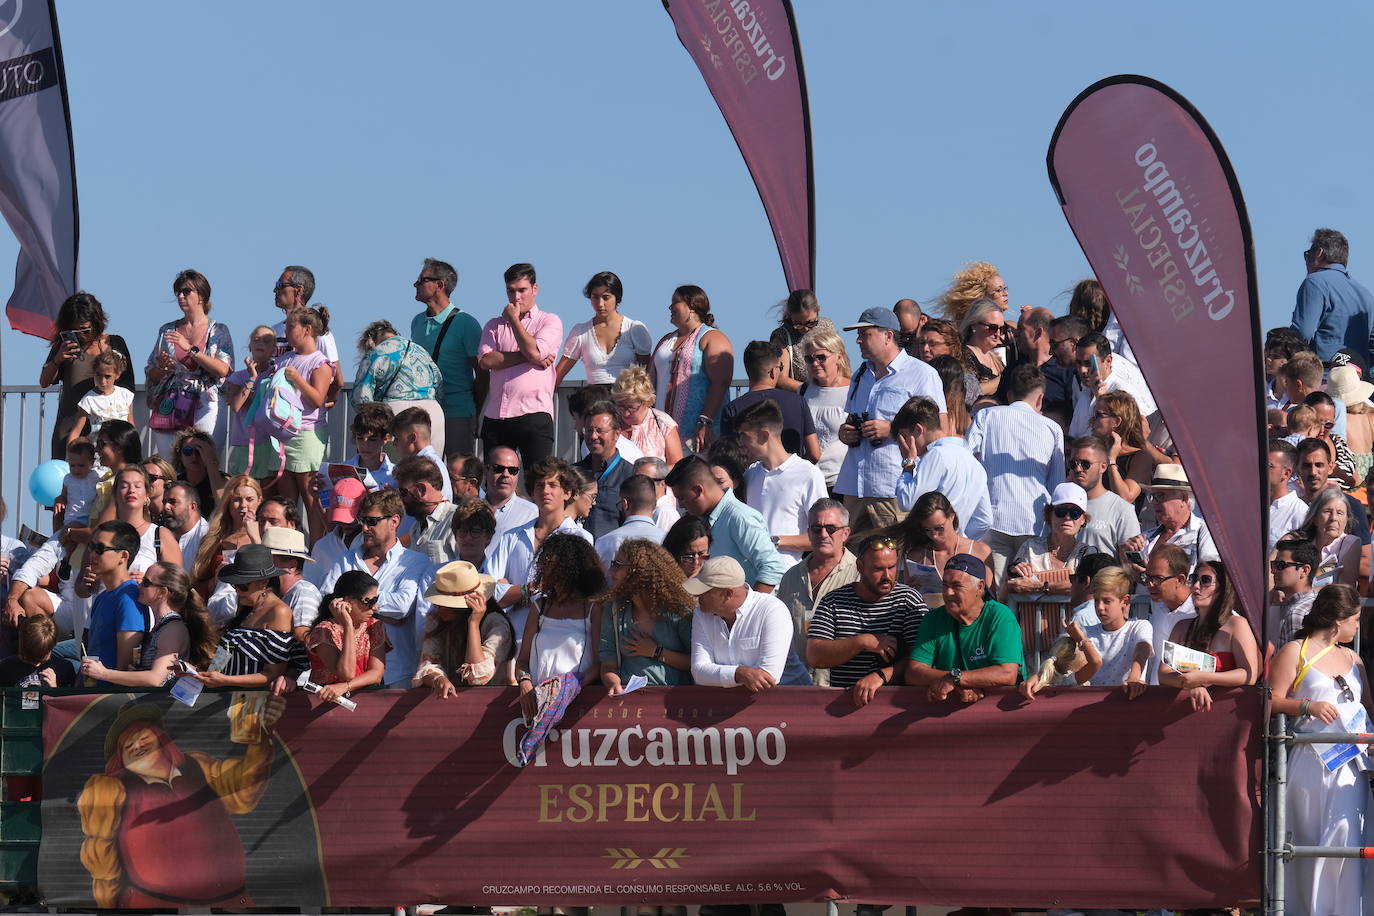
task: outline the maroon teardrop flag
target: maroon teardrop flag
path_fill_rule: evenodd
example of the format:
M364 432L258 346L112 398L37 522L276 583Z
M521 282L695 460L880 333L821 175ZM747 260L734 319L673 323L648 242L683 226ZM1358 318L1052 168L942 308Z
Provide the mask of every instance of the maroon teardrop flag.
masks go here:
M1190 103L1171 88L1143 76L1121 75L1098 82L1073 99L1056 128L1046 157L1050 178L1068 222L1106 294L1159 405L1219 553L1235 583L1240 602L1259 631L1264 614L1267 515L1266 426L1263 411L1259 308L1250 226L1238 182L1217 136Z
M792 7L788 0L662 0L680 40L698 66L735 139L758 190L775 237L789 290L814 287L814 203L809 112L804 72Z
M14 288L6 308L12 327L29 334L49 339L59 306L77 287L77 208L74 163L65 77L53 0L32 0L0 4L0 210L19 242Z

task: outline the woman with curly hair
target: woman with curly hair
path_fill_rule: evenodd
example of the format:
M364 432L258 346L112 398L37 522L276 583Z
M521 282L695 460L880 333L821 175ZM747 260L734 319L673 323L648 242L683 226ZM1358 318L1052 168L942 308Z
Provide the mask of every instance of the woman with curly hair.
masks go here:
M955 323L961 322L969 308L975 302L983 298L991 299L1005 312L1009 306L1009 291L996 267L985 261L976 261L968 264L953 276L950 286L938 299L944 318Z
M646 539L632 539L622 543L611 565L612 588L597 599L604 603L599 644L600 677L611 695L620 694L624 682L635 676L644 676L651 685L691 685L690 666L691 626L695 602L681 587L686 577L672 556L662 547Z
M575 535L559 533L546 536L536 555L530 585L531 611L527 617L516 667L518 684L522 697L542 681L568 673L580 674L584 687L597 682L599 670L596 660L601 618L592 609L593 599L605 590L605 579L600 562L589 542Z
M645 456L661 458L672 466L684 456L678 423L666 412L655 407L655 392L647 371L639 365L633 365L623 370L615 380L610 392L612 400L625 425L620 434L639 448Z

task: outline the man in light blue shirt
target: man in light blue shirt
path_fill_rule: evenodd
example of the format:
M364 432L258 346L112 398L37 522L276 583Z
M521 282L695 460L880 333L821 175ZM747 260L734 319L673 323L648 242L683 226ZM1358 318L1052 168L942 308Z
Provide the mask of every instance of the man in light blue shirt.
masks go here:
M891 426L903 456L902 470L896 485L896 501L901 512L909 512L922 494L936 490L946 497L956 512L960 534L981 541L988 531L991 515L986 473L960 437L947 435L943 432L941 411L931 399L919 396L910 399L898 413Z
M1012 367L1006 374L1005 387L1010 404L981 408L974 416L966 437L967 448L981 463L987 475L991 515L986 541L992 552L995 581L1000 582L1008 564L1026 540L1038 531L1044 508L1049 504L1050 492L1065 477L1063 434L1057 423L1041 414L1047 382L1041 368L1027 362Z
M438 366L443 380L441 403L444 415L444 457L475 454L475 407L485 399L486 373L478 369L476 356L482 328L475 319L452 304L450 298L457 281L457 271L446 262L426 258L419 276L414 283L416 299L427 307L412 319L409 339L426 349Z
M619 484L619 510L625 521L622 525L604 534L595 541L594 548L608 575L621 545L630 539L645 539L661 545L666 533L652 519L657 500L655 481L636 472Z
M706 521L711 528L711 556L732 556L744 569L748 580L756 591L772 592L790 565L778 551L761 514L756 510L738 501L730 491L723 489L713 476L706 461L696 456L690 456L678 462L666 478L666 482L672 489L679 505L688 513Z
M850 447L835 481L835 492L842 495L850 515L853 534L895 523L900 517L894 494L902 458L890 422L912 396L921 395L932 399L943 417L945 410L943 386L936 370L906 353L899 344L900 323L892 309L877 307L864 310L858 322L843 329L857 331L857 343L864 360L852 379L846 405L848 420L838 428L838 438Z
M1368 289L1350 279L1348 272L1348 241L1340 232L1330 229L1316 229L1304 258L1308 275L1299 286L1291 326L1303 339L1308 340L1322 361L1329 363L1336 352L1344 347L1350 348L1368 364L1371 344L1371 331L1374 327L1374 298Z

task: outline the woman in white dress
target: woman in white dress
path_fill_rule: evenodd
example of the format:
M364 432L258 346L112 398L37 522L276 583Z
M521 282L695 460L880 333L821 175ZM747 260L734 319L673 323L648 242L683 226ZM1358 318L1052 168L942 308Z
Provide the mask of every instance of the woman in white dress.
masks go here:
M1322 588L1295 639L1278 650L1271 667L1272 713L1290 716L1296 733L1369 731L1370 698L1365 671L1358 654L1340 644L1353 639L1359 627L1361 605L1355 589L1337 583ZM1289 756L1287 816L1293 844L1316 846L1366 846L1366 816L1370 786L1362 771L1370 765L1363 746L1352 759L1329 771L1320 757L1334 745L1297 745ZM1362 904L1364 864L1362 859L1334 858L1296 858L1287 867L1285 894L1288 912L1310 914L1352 914L1366 912Z
M566 376L579 361L583 362L588 384L613 384L623 370L633 364L648 366L653 341L646 325L619 312L623 289L620 278L609 270L594 275L584 287L583 294L591 303L594 314L593 320L574 325L566 338L557 368L557 384L561 384Z
M597 682L599 675L598 654L600 623L599 609L594 612L592 597L602 593L606 586L602 567L589 541L572 534L550 534L539 548L530 587L532 609L527 618L516 667L518 685L523 696L544 680L568 673L580 674L583 687Z

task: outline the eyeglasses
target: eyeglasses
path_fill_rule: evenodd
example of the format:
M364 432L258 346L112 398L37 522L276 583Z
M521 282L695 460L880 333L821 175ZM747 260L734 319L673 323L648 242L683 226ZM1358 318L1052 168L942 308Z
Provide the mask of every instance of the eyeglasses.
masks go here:
M1053 515L1057 518L1064 519L1077 520L1085 514L1083 510L1075 505L1062 505L1053 507Z
M1338 675L1333 678L1337 686L1341 688L1341 693L1338 698L1338 702L1353 702L1355 698L1353 690L1346 680L1344 676Z
M1066 462L1066 467L1070 470L1081 470L1086 471L1098 462L1082 459L1072 459Z
M994 295L1001 294L1005 294L1009 293L1009 287L1003 285L990 290L990 293Z
M374 527L379 525L382 521L391 516L357 516L357 522L364 527Z
M360 597L354 599L366 607L370 608L374 608L377 604L379 600L379 594L367 597Z
M1307 564L1291 561L1284 561L1275 559L1269 562L1270 569L1276 572L1281 572L1286 569L1291 568L1295 568L1307 565Z
M1095 421L1104 419L1111 420L1117 420L1118 418L1114 415L1108 412L1100 411L1092 414L1091 419Z
M65 329L78 334L87 334L93 332L93 326L89 323L68 329Z
M699 561L704 562L710 559L710 552L687 552L676 556L677 560L683 564L691 564Z
M817 524L808 525L808 532L812 535L818 536L823 533L827 536L832 536L838 531L849 526L829 524L825 525Z
M437 283L441 282L438 277L422 276L414 282L412 286L418 287L424 283L428 282L431 283Z
M824 352L820 353L804 354L804 361L808 363L822 363L829 359L829 354Z
M1218 583L1214 576L1209 576L1194 574L1189 576L1188 581L1190 585L1199 585L1205 588L1214 586Z
M1052 346L1058 346L1067 343L1073 344L1076 348L1080 338L1076 337L1067 337L1056 340L1052 338L1051 341Z
M1142 581L1149 587L1157 587L1164 582L1176 576L1173 575L1144 575Z
M605 427L588 425L585 429L585 435L590 436L593 434L597 434L605 436L611 435L614 431L614 427Z
M102 555L110 551L121 550L113 545L95 541L91 541L88 545L89 550L96 555Z
M495 464L488 464L486 468L494 475L503 474L511 476L518 476L520 470L518 466L510 466Z

